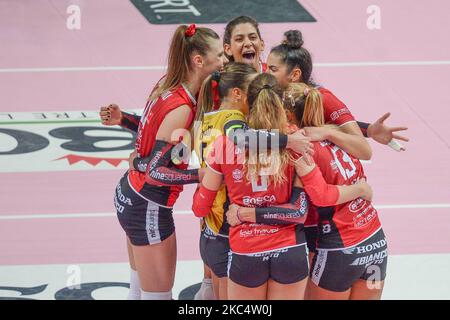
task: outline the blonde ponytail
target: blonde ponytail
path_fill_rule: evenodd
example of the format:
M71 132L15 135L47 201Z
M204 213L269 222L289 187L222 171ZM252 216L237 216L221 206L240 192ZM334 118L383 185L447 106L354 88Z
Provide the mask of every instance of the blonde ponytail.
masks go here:
M248 91L248 98L250 109L248 123L251 128L256 129L276 130L282 133L286 133L288 122L283 106L281 98L282 91L275 77L269 74L260 74L250 83ZM255 154L250 152L244 165L247 179L250 181L257 179L260 175L268 175L271 180L277 185L286 182L285 168L291 162L292 158L291 153L284 149L282 150L271 150L266 153L261 153Z

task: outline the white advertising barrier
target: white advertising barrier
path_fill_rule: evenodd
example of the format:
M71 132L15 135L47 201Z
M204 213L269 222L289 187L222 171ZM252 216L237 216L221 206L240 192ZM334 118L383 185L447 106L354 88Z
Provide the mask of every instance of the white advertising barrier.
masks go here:
M128 168L128 158L134 147L134 133L116 126L105 126L101 124L98 113L94 111L69 111L65 112L0 112L0 172L28 172L51 171L80 170L99 170L124 169ZM139 114L139 110L130 111Z

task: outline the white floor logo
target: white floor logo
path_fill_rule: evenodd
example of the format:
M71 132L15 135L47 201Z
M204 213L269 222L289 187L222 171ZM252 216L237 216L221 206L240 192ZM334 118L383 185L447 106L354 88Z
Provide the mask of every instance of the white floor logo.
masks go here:
M128 168L128 157L134 146L135 134L118 127L106 127L101 125L97 112L48 112L44 113L0 113L0 172L23 172L72 170L113 169L117 168L124 169Z

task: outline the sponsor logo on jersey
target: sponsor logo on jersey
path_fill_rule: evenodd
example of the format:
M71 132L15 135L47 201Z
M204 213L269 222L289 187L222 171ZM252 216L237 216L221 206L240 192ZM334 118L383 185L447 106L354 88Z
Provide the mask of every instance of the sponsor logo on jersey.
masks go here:
M358 254L370 252L376 249L382 248L383 247L387 245L387 243L385 239L383 239L379 241L365 246L360 246L356 247L357 252Z
M160 159L162 155L162 153L163 152L159 151L155 154L155 156L151 161L149 164L149 170L151 171L153 170Z
M365 226L375 219L377 216L377 211L371 206L366 208L363 211L355 217L353 217L353 220L355 228L361 228Z
M120 184L118 184L116 188L117 192L118 200L121 202L130 206L133 206L132 202L130 198L123 195Z
M337 120L338 118L344 114L350 113L348 109L347 108L343 108L341 109L340 109L331 113L330 117L333 122Z
M314 283L318 285L324 269L325 267L326 262L327 258L327 252L323 250L319 250L317 254L317 258L314 267L311 277Z
M141 172L146 172L147 168L147 164L145 163L139 162L138 165L138 170Z
M383 263L385 258L387 257L388 253L387 249L385 249L385 250L368 255L367 256L359 257L353 261L350 265L354 266L358 266L365 265L366 267L370 265L382 264Z
M243 178L243 173L240 169L237 169L233 170L232 174L233 178L235 181L236 182L241 182Z
M367 201L361 198L359 198L350 202L349 206L349 211L353 213L359 212L367 203Z
M262 258L263 261L269 261L270 259L274 259L279 258L280 254L288 252L288 249L284 249L282 250L272 251L267 253L263 253Z
M378 249L385 247L387 245L387 241L384 239L375 242L367 245L359 246L354 247L342 250L343 254L355 254L353 253L360 254L364 254L372 251Z
M125 208L124 204L131 206L133 205L131 200L130 198L125 196L122 192L120 183L119 183L116 188L116 192L114 196L114 204L116 209L118 213L123 213L123 212Z
M180 180L187 181L193 178L191 176L190 174L174 173L165 173L156 171L152 171L149 173L149 177L154 178L152 179L168 182L178 181Z
M244 228L240 229L239 234L241 238L253 237L258 236L268 236L276 233L280 230L279 227L273 226L265 226L261 227L261 225L257 224L251 224L248 228Z
M155 223L155 219L152 215L148 220L148 228L147 230L151 239L156 239L157 237L155 227L156 227Z
M273 195L267 195L258 197L254 197L244 196L243 198L243 202L244 206L260 206L262 205L276 202L276 196L272 194Z

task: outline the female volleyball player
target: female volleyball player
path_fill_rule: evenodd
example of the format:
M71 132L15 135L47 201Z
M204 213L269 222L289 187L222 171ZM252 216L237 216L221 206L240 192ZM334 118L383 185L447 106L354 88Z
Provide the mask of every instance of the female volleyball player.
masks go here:
M337 206L325 206L318 204L316 208L316 214L318 222L317 252L314 258L311 270L311 280L308 284L308 299L380 299L386 274L387 260L387 243L379 220L377 211L369 200L357 199ZM299 127L321 127L322 142L314 142L315 152L313 158L328 184L340 184L351 185L360 179L365 178L363 167L358 159L327 140L332 129L324 127L325 121L321 92L317 89L302 83L293 83L288 86L287 91L292 96L294 103L294 114ZM308 184L304 182L307 193L309 188ZM289 106L290 102L285 101L285 105Z
M250 64L231 62L225 66L224 71L215 73L205 80L200 92L196 120L202 122L196 137L196 150L202 167L206 167L206 157L216 138L231 132L237 127L242 129L242 123L245 123L247 112L246 93L249 82L257 75L256 71ZM211 269L213 285L215 296L222 300L227 299L227 265L229 249L228 232L228 225L224 216L229 204L225 186L222 186L216 196L210 214L203 219L202 231L200 238L200 251L203 263ZM220 107L217 111L204 112L211 110L215 90L217 90L220 98Z
M131 268L138 272L141 291L140 298L145 300L154 299L158 300L171 299L176 265L176 247L175 228L172 215L172 207L182 189L182 184L199 182L199 170L186 170L186 163L177 164L173 163L171 154L175 144L179 142L181 132L190 128L194 117L197 103L195 97L204 79L214 71L221 69L226 61L219 36L209 28L198 28L194 25L178 27L173 36L169 52L167 75L151 95L138 124L136 142L136 151L139 157L150 157L151 161L144 173L134 170L129 170L120 181L116 189L115 204L119 220L127 235Z
M363 137L362 132L367 136L371 137L376 141L387 145L393 138L405 141L409 139L397 134L397 131L408 129L404 127L395 127L391 128L384 125L384 122L390 114L386 114L372 124L357 122L347 107L330 91L313 83L311 76L313 68L311 56L308 50L303 47L303 40L301 32L296 30L285 31L283 43L273 48L272 49L267 60L268 68L267 72L274 75L282 86L285 87L290 83L305 83L313 87L317 87L322 96L324 111L325 122L334 124L340 127L342 131L349 134L340 138L336 137L337 131L334 131L333 136L328 137L332 142L338 145L347 152L360 159L370 159L371 155L371 149ZM312 260L317 234L317 222L314 215L308 215L305 225L305 229L308 242L308 248L311 253L310 258ZM316 133L322 129L316 128L305 128L307 134L315 140L320 137ZM292 114L293 105L290 97L285 95L287 112ZM342 143L342 139L346 139L347 143Z

